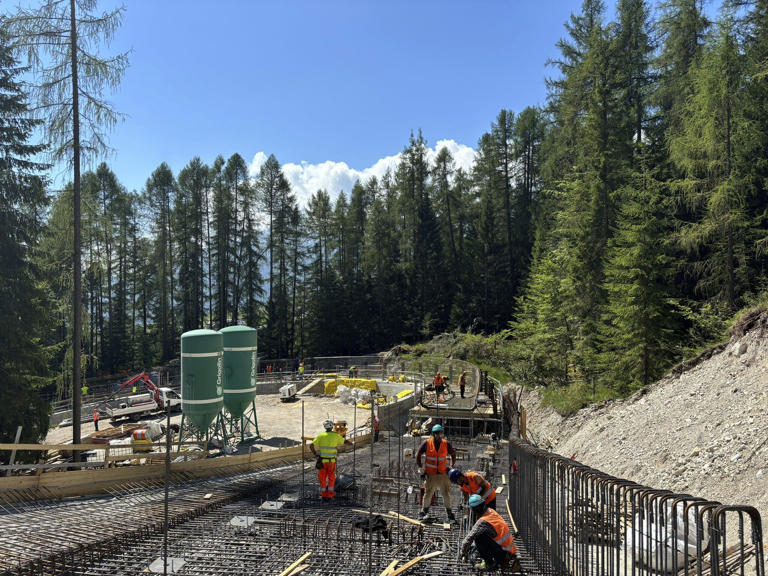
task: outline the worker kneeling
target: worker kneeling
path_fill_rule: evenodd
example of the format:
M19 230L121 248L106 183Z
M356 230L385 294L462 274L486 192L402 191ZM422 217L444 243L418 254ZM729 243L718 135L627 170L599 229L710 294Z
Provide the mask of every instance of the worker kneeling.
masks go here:
M473 495L477 495L482 498L485 504L489 508L496 509L496 492L492 486L480 473L473 471L462 472L460 469L452 468L449 472L449 480L460 487L465 503Z
M344 445L353 445L350 441L333 431L334 423L330 420L326 420L323 424L325 432L318 434L310 445L310 450L317 459L318 478L321 491L321 496L323 500L329 500L335 497L336 461L339 446Z
M484 500L478 495L474 494L469 498L468 503L475 523L470 531L461 544L461 555L463 560L467 560L473 541L481 561L474 565L477 570L492 570L512 564L514 571L519 571L520 567L516 555L516 547L513 536L506 522L494 509L487 507Z

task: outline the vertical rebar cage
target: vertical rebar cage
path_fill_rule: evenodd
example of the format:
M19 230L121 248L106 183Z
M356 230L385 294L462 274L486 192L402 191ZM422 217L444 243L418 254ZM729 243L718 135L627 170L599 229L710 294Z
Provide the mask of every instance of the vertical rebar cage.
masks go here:
M510 508L528 552L542 571L553 574L595 576L668 574L721 576L733 574L764 576L765 572L761 519L757 510L750 506L725 505L689 495L651 488L605 474L570 459L538 449L517 438L510 438Z

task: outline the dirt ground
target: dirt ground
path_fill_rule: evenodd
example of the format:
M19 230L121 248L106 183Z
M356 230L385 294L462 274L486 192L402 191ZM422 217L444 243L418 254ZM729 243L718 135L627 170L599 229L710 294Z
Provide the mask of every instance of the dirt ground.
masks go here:
M302 434L302 405L304 413L304 436L313 436L323 431L322 422L328 418L334 421L346 420L348 429L352 429L355 422L355 412L357 412L357 427L366 426L370 418L370 411L337 402L335 398L319 396L308 396L289 403L280 402L280 394L256 395L256 412L259 432L263 439L253 444L257 446L261 446L265 449L276 448L300 442ZM72 443L72 426L64 426L51 429L46 437L45 444ZM82 437L86 438L95 430L92 422L83 422L81 426ZM112 428L107 418L99 421L99 430ZM171 422L177 424L181 423L181 413L172 415ZM165 421L164 417L159 416L152 419Z

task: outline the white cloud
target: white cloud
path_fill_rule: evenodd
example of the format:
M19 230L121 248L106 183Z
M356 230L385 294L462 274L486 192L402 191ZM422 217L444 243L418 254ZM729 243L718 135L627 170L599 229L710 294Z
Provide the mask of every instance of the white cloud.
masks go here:
M344 162L327 161L316 164L302 162L298 164L290 162L282 165L283 172L288 180L300 206L305 208L311 195L321 189L326 190L335 201L342 189L348 196L356 180L366 182L372 175L381 179L388 169L394 170L400 159L400 153L377 160L372 166L359 170L350 167ZM428 149L427 158L431 164L439 148L446 147L453 156L455 167L468 171L474 163L476 153L471 147L449 140L442 140L437 142L434 148ZM256 177L267 156L263 151L256 153L249 167L249 171L252 177Z

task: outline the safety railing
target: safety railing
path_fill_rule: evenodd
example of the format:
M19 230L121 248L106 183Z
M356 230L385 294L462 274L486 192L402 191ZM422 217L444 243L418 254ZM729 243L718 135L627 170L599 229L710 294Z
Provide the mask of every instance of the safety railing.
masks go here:
M636 576L665 574L722 576L731 574L765 576L764 553L761 519L757 510L750 506L727 505L686 494L651 488L611 476L564 457L535 448L517 438L510 438L510 479L509 504L522 540L544 574L590 576Z

